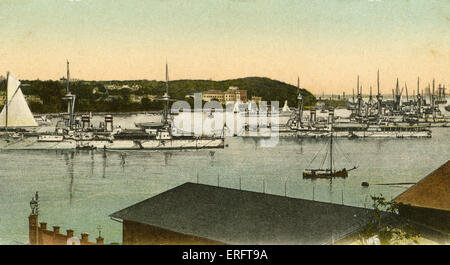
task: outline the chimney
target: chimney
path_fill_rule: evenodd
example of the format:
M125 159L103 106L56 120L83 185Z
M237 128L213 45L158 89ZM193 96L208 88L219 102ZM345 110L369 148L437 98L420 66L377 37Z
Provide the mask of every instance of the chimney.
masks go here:
M88 237L89 234L85 232L83 233L81 233L81 238L80 242L83 246L83 244L87 244L89 242Z
M30 245L37 245L38 243L38 215L33 214L29 216L29 241Z
M97 238L96 239L97 245L103 245L104 243L104 238L100 237L99 237Z
M60 230L60 227L58 226L53 226L53 230L54 234L59 234Z
M40 225L40 229L45 230L47 229L47 223L45 222L41 222Z
M70 229L68 230L66 230L67 236L67 238L70 238L74 236L74 231Z

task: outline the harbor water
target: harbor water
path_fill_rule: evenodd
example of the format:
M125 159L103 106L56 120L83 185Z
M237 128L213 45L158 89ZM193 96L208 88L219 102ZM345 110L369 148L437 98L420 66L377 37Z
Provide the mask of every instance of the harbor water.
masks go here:
M48 222L48 227L60 226L62 231L72 228L79 237L82 232L89 232L91 242L97 237L99 226L106 243L122 241L122 225L107 216L112 213L186 182L194 182L292 197L370 208L370 195L382 195L391 200L412 185L375 185L379 184L416 182L450 159L450 130L446 128L433 128L433 138L409 139L336 139L337 144L345 155L335 157L345 162L347 157L359 167L349 173L348 179L312 180L302 178L302 173L316 153L327 143L328 139L310 139L280 138L276 147L265 147L261 145L262 138L225 137L225 149L164 151L109 151L95 150L91 151L73 150L0 150L0 244L28 244L28 217L30 210L29 201L37 190L40 196L40 222ZM362 182L369 182L369 187L360 186ZM121 117L123 123L128 117Z

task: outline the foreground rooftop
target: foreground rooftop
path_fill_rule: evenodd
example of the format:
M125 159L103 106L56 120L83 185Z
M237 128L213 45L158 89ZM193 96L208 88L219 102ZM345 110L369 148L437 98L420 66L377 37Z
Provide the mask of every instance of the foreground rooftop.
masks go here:
M345 237L357 231L365 225L371 217L371 210L354 207L267 194L192 183L186 183L109 215L114 218L140 223L181 233L209 239L228 244L328 244Z

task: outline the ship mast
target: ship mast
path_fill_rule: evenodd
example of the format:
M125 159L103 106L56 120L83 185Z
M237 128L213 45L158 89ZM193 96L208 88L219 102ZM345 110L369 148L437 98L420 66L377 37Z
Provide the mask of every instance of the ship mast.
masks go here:
M417 100L418 106L417 104L418 110L418 114L421 114L422 96L421 98L420 92L420 88L419 90L420 84L420 77L418 77L417 82Z
M332 147L333 143L333 134L331 131L330 144L330 173L334 172L333 171L333 157L332 155L333 151Z
M408 91L406 82L405 81L405 86L406 96L407 102L409 102Z
M163 122L164 126L167 126L168 124L168 117L169 99L170 99L169 94L169 81L168 68L168 64L166 61L166 88L165 93L162 99L166 101L164 113L163 118Z
M72 129L74 117L74 109L75 99L75 95L72 95L70 89L70 75L69 66L69 62L67 59L67 70L66 89L66 94L64 98L64 99L68 100L68 125L69 129Z
M303 109L303 102L300 89L300 81L299 76L297 81L298 95L298 124L301 128L302 119Z
M5 109L6 113L4 114L6 114L5 125L5 130L9 129L8 128L8 85L9 77L10 73L8 72L7 71L6 87L6 98Z
M358 103L357 116L360 116L361 112L361 108L360 95L359 78L359 74L357 77L357 97Z
M379 70L378 68L377 75L377 92L378 90L377 94L378 108L378 118L380 118L382 113L382 97L380 93L380 85L379 74Z

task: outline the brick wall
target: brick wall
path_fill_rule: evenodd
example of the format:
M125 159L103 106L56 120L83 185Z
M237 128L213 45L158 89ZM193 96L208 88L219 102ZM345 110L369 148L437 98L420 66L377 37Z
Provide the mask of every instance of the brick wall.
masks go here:
M47 223L43 222L38 223L38 215L29 215L29 243L32 245L67 245L67 240L74 237L74 231L69 229L65 234L61 233L59 226L53 226L51 230L47 229ZM90 242L88 233L81 233L81 237L79 239L81 245L103 245L104 239L101 237L96 238L96 242Z
M223 243L205 238L184 234L161 228L125 220L123 222L123 245L176 245L180 244L189 245L221 245L225 243Z

